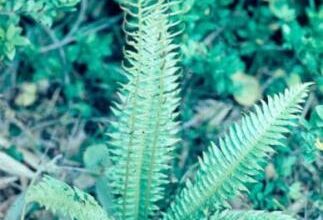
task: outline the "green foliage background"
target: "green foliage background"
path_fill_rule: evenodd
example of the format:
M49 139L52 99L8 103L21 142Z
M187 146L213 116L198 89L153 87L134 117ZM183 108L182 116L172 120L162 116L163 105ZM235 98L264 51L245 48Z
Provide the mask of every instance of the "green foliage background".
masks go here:
M264 175L258 177L259 182L252 185L249 197L232 203L239 208L249 208L252 200L255 209L288 210L305 219L319 219L319 213L323 211L322 194L322 171L323 119L323 5L319 1L257 0L186 0L183 2L185 30L179 40L182 45L184 76L182 80L183 100L181 107L182 135L184 142L178 149L171 180L173 185L181 184L194 173L196 159L204 148L232 122L236 120L253 104L267 95L282 91L286 87L302 82L313 81L315 86L306 105L300 127L293 132L281 153L273 159L267 167ZM111 0L96 1L92 0L0 0L0 72L1 114L0 148L14 159L30 166L24 153L26 149L36 155L45 155L49 159L62 154L59 168L49 171L66 175L83 189L98 193L106 188L104 177L94 186L88 178L89 174L64 167L70 166L85 167L96 173L105 172L99 167L109 162L100 157L105 151L101 144L106 141L105 132L109 127L111 102L116 99L116 88L123 79L120 65L122 58L123 33L121 29L122 13L117 3ZM0 204L18 191L13 189L5 193L0 189ZM109 210L109 198L98 198ZM168 188L169 198L174 194L174 189ZM88 160L89 156L96 157L95 161Z

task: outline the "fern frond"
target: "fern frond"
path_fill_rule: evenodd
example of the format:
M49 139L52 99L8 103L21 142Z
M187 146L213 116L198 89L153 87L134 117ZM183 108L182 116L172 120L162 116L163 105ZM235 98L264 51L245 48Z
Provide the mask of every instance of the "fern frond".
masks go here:
M50 210L54 213L58 212L64 215L69 216L73 219L82 220L96 219L97 220L110 220L110 219L105 212L99 205L92 196L84 192L77 188L73 188L63 182L48 176L45 176L41 182L36 185L31 186L28 190L25 198L27 203L32 202L36 202Z
M209 219L212 220L295 220L294 218L284 214L281 212L275 212L255 211L239 211L227 210L225 211L216 213Z
M110 178L117 198L117 211L122 219L146 219L159 209L155 203L163 197L164 186L168 183L166 172L169 168L169 162L172 157L171 153L175 144L178 140L176 135L179 129L176 120L177 115L175 111L179 104L179 87L178 80L180 76L180 69L177 65L179 59L178 48L173 39L173 28L176 24L169 20L171 1L161 0L140 0L136 1L124 1L126 42L124 69L128 81L119 91L120 101L113 110L116 120L112 125L115 130L108 135L111 137L110 146L113 165Z
M261 164L274 152L273 145L281 145L281 140L288 131L287 127L294 125L293 120L297 118L302 109L300 105L306 97L309 84L304 84L287 89L283 94L276 95L272 97L268 97L268 104L262 101L261 106L255 106L255 113L251 113L243 118L241 123L235 123L224 137L219 139L219 146L212 144L203 155L203 159L200 160L200 166L198 170L193 183L189 181L179 195L177 195L174 202L165 217L165 219L178 219L180 220L189 218L198 219L201 215L202 209L212 206L218 205L222 206L232 197L238 195L243 191L247 191L245 184L254 181L254 177L262 170Z

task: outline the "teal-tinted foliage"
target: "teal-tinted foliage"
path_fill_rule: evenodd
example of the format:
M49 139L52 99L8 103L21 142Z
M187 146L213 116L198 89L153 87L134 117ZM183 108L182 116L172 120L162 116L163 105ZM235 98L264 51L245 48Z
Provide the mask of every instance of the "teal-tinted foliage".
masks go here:
M35 172L40 169L75 186L71 187L49 176L30 188L27 201L37 201L60 215L66 214L81 220L94 218L115 219L202 219L208 217L212 219L318 219L323 211L321 194L323 135L323 114L322 110L323 90L323 4L317 0L300 1L284 0L183 0L29 0L0 0L0 151ZM0 203L9 201L27 185L20 178L3 190L0 186ZM26 219L56 219L36 205L26 211ZM42 164L60 155L63 157L53 166ZM64 202L66 210L56 205ZM307 82L313 82L309 92ZM10 211L6 217L10 216L18 211ZM18 200L13 204L23 204ZM303 98L308 92L308 99Z
M17 46L25 46L29 44L28 39L22 35L22 30L19 24L21 16L27 16L38 22L43 25L48 26L52 25L53 21L58 15L60 11L72 10L79 0L32 0L24 1L26 0L13 0L11 1L1 0L0 4L0 60L7 58L11 60L14 58L16 51Z

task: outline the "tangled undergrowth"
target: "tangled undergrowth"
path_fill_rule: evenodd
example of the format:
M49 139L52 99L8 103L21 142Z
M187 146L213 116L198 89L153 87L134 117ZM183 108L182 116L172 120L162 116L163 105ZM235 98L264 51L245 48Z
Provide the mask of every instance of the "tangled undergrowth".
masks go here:
M162 212L166 212L177 191L182 188L187 180L195 178L199 158L209 145L230 130L229 125L239 120L259 100L304 82L314 82L297 125L282 143L285 147L274 148L278 151L264 166L266 171L255 175L256 182L247 184L249 192L228 202L235 210L262 210L273 211L282 210L299 219L320 219L322 210L322 174L318 171L322 170L322 93L323 89L322 66L322 18L323 7L319 1L297 2L285 0L262 1L204 0L190 0L177 7L185 12L177 17L186 26L183 33L175 37L176 43L181 45L183 73L180 78L180 93L175 96L183 98L174 110L181 113L175 118L183 123L176 125L177 137L182 140L173 151L173 161L167 169L169 176L161 183L169 182L164 191L164 200L158 199L157 205ZM123 2L84 0L31 0L27 3L22 0L0 1L0 81L1 85L0 150L0 217L9 220L19 219L23 204L23 196L30 185L34 185L41 174L47 173L93 195L107 213L113 213L112 199L115 195L114 186L107 186L106 168L117 162L108 160L104 155L109 154L105 142L110 139L104 135L115 132L113 122L116 115L110 110L114 102L121 98L116 94L120 83L124 84L128 81L121 66L123 41L122 12L118 4ZM51 213L33 205L26 208L26 219L55 219ZM214 218L232 219L236 216L243 216L242 212L218 213L204 208L205 213L213 213ZM226 186L225 193L232 187Z

